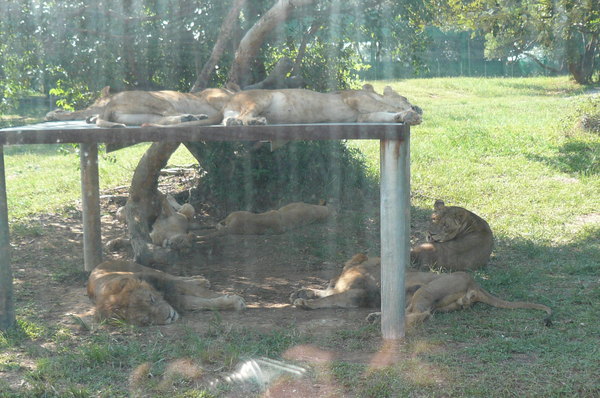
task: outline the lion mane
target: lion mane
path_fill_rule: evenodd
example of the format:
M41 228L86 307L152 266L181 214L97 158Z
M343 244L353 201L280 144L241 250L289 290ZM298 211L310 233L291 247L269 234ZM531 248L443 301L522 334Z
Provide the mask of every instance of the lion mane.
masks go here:
M130 261L120 260L105 261L94 268L89 277L87 288L88 295L95 304L96 314L101 320L110 320L117 319L141 326L170 324L178 320L180 311L207 310L241 310L245 308L245 303L242 297L236 295L222 294L209 290L209 282L201 276L185 277L174 276Z

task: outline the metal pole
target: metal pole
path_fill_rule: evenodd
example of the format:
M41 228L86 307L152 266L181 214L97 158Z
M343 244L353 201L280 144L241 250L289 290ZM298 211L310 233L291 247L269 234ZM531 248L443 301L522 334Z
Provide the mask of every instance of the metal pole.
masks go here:
M5 172L3 146L0 144L0 330L6 330L11 327L16 323L14 308L13 281L10 260L8 213Z
M85 271L90 271L102 261L101 227L100 218L99 184L98 165L98 145L95 143L82 143L80 146L80 158L82 197L83 219L83 229L84 235L83 239L84 251L84 267Z
M381 140L380 148L381 196L381 326L383 338L387 340L398 340L405 337L405 268L409 265L410 257L410 146L409 133L404 140Z

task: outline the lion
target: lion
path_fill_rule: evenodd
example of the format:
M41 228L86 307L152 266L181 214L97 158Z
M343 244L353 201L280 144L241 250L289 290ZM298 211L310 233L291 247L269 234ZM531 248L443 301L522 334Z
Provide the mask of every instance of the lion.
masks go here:
M317 205L300 202L294 202L281 207L277 210L272 210L262 213L254 213L247 211L236 211L231 213L223 220L216 225L217 231L214 235L223 235L227 234L236 235L275 234L280 234L295 228L325 220L336 212L333 207L324 203Z
M318 123L371 122L420 124L422 120L422 110L418 107L411 105L407 99L396 92L389 86L385 87L383 95L376 93L371 85L366 84L361 90L346 90L329 93L323 93L302 89L287 89L265 90L261 89L238 91L238 87L232 85L231 88L211 88L193 93L185 93L167 90L163 91L126 91L112 95L108 94L108 87L102 90L102 97L86 110L76 112L54 111L46 114L46 120L77 120L85 118L101 127L123 127L127 125L148 125L167 126L183 124L190 125L213 125L221 123L228 126L239 125L295 123Z
M422 120L422 110L418 107L412 105L407 99L396 92L389 86L385 87L383 95L376 93L372 85L366 84L359 90L345 90L328 93L321 93L304 89L252 90L236 92L230 99L223 109L223 124L228 126L241 125L257 125L291 123L301 124L306 123L364 123L368 122L389 123L404 123L410 125L420 124Z
M81 110L71 111L60 109L56 109L47 113L45 116L45 121L62 121L85 120L101 113L106 106L110 101L113 95L110 92L110 86L105 86L100 93L100 97L95 102L85 109Z
M406 315L406 325L410 327L424 321L435 312L447 312L467 308L480 301L493 307L512 309L535 309L545 311L548 315L548 320L552 313L550 308L541 304L526 302L512 302L500 299L492 295L479 286L472 276L464 272L443 273L407 271L405 275ZM376 307L380 306L380 288L381 268L380 259L376 257L370 258L363 254L357 254L346 263L339 277L331 281L326 289L304 288L291 294L290 300L295 307L305 309ZM372 321L380 313L374 313L369 315L368 319Z
M209 290L209 282L201 276L185 277L175 276L125 260L111 260L102 263L95 267L88 279L87 291L90 298L95 304L97 316L102 320L119 319L140 326L171 324L177 320L181 311L208 310L243 310L246 305L242 297L236 295L222 294Z
M158 196L161 201L161 208L158 216L153 223L149 234L152 244L163 247L179 251L186 251L191 248L195 240L196 236L190 232L195 211L192 205L188 203L181 205L170 195L161 195ZM131 245L130 240L125 238L117 238L107 242L106 248L110 251L116 251ZM124 205L116 211L115 218L126 225L126 210Z
M138 90L126 91L110 95L108 86L101 91L101 97L85 110L71 112L59 110L49 112L46 116L46 120L86 120L99 126L112 128L130 125L145 125L168 126L181 124L208 125L219 124L222 120L222 108L228 101L234 90L223 88L209 88L195 93L185 93L171 90L153 91L142 91Z
M411 249L411 263L421 268L433 267L456 271L473 270L481 268L488 263L493 247L493 234L487 222L477 215L463 208L454 206L446 206L442 200L436 200L431 218L430 229L427 234L429 242L420 244Z
M163 200L162 210L158 218L154 221L150 235L151 240L154 245L170 248L177 250L186 250L192 247L195 235L189 232L191 222L195 213L193 206L188 203L179 206L179 210L176 211L172 203L167 200Z

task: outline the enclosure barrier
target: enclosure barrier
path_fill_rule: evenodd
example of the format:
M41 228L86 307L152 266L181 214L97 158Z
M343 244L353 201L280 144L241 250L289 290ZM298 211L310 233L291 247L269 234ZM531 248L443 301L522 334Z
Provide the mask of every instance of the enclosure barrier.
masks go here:
M8 145L73 143L80 144L83 221L84 270L91 271L102 259L98 165L98 143L119 146L144 142L247 141L267 141L373 139L380 140L381 204L381 304L382 314L381 327L383 338L387 340L397 340L404 337L404 315L405 311L404 274L409 262L410 234L410 129L408 125L385 123L320 124L297 124L254 126L201 126L155 127L133 127L104 129L78 121L44 123L0 130L0 330L5 330L15 324L14 301L10 260L8 214L3 146Z

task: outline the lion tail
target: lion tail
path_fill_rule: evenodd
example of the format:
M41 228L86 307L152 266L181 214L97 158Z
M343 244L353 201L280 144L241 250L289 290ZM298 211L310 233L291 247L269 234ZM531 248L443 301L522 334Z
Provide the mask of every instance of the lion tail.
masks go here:
M501 299L489 293L479 286L473 298L473 302L477 301L482 302L491 306L500 308L513 309L534 309L544 311L548 315L545 320L547 325L549 323L549 319L552 314L552 309L546 305L535 303L520 301L509 301Z

